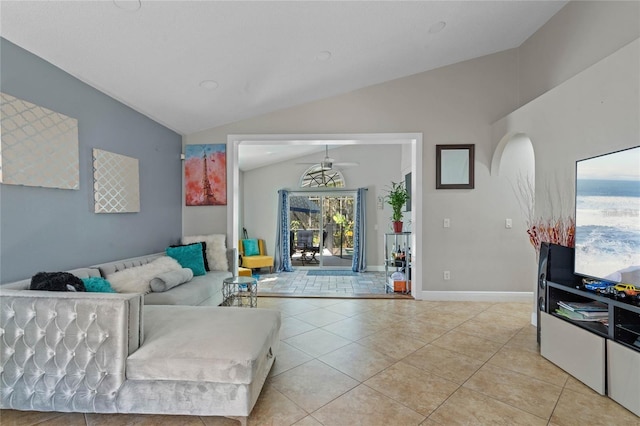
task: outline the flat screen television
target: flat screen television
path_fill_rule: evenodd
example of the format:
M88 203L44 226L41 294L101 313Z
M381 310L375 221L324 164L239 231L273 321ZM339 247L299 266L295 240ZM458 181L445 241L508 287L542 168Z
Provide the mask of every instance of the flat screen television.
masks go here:
M575 263L574 272L579 275L615 282L621 282L640 286L640 146L639 146L576 162L576 198Z

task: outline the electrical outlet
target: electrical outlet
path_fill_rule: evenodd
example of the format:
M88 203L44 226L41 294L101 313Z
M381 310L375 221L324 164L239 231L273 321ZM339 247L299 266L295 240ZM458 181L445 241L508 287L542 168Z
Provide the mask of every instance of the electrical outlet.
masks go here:
M450 280L450 271L444 271L443 276L444 276L444 280Z
M450 226L450 220L449 218L445 218L443 221L443 227L445 228L449 228Z
M505 221L505 228L507 229L511 229L512 227L512 219L508 218Z

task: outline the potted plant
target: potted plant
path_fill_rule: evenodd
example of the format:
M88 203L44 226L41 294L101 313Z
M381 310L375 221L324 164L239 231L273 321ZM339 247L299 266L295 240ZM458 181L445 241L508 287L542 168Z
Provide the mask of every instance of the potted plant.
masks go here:
M409 195L404 185L404 182L391 182L391 188L387 190L388 194L386 198L387 203L392 207L392 220L394 232L398 233L402 232L403 223L402 220L402 209L409 197Z

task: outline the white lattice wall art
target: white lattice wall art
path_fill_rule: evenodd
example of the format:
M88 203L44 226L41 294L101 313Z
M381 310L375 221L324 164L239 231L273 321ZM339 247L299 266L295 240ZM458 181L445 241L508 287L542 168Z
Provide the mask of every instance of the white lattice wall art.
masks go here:
M75 119L0 92L1 124L0 163L0 183L8 184L79 190L78 120Z
M139 180L139 164L138 159L98 149L93 149L94 193L95 213L117 213L140 212Z

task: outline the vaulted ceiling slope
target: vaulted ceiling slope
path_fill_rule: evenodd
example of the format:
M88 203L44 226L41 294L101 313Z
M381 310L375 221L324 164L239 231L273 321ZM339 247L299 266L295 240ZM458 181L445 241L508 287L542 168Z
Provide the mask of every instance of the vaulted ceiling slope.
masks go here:
M82 1L4 1L0 2L0 33L3 37L179 133L184 135L383 82L519 46L568 2L564 1L258 1L164 1L132 0Z

